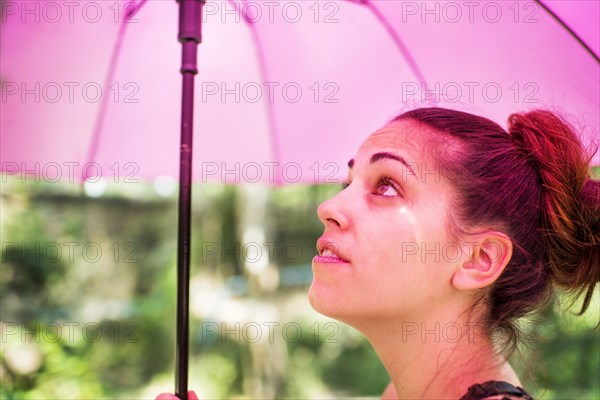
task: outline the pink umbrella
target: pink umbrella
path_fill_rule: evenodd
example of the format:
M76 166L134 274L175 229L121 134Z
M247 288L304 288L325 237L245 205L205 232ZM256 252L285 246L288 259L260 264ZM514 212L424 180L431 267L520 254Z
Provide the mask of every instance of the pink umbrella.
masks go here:
M204 7L203 42L199 49L199 74L196 107L196 150L193 173L196 180L281 183L338 181L344 176L346 163L366 134L409 105L434 103L485 115L504 125L509 113L535 107L559 107L585 125L583 133L589 141L599 130L599 5L597 1L551 1L547 6L563 19L562 25L537 2L417 2L387 1L277 2L249 1L208 1ZM70 3L31 1L3 3L2 50L2 150L2 168L6 173L37 172L47 179L101 175L111 180L152 179L162 175L177 176L179 137L175 130L180 117L179 47L175 40L177 32L177 6L170 1ZM107 79L116 42L120 47L113 74ZM138 11L127 20L126 11Z
M584 142L592 144L600 129L600 31L598 20L600 5L597 1L455 2L431 2L356 0L317 2L231 0L206 2L202 19L204 41L200 47L198 94L194 107L183 108L188 118L196 111L196 157L191 161L191 121L181 123L188 134L181 146L176 128L180 118L179 47L176 42L177 7L171 1L57 2L2 2L1 72L2 92L0 167L7 175L33 174L44 180L104 178L123 182L178 175L178 147L185 150L183 160L198 181L293 183L298 182L338 182L345 173L344 165L367 134L406 107L422 104L435 104L483 115L503 124L510 113L538 107L557 109L578 121ZM180 185L180 307L177 393L185 397L187 382L187 291L189 223L189 184ZM185 46L193 54L201 17L188 17L194 26ZM192 61L183 60L184 79L191 82L194 68ZM200 15L200 1L186 0L180 3L192 9L190 15ZM190 180L189 169L181 168L182 174Z

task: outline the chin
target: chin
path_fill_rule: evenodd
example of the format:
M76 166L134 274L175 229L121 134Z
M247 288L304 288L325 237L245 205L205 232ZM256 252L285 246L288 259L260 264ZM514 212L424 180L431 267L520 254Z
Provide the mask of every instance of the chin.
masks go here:
M398 321L402 321L404 316L403 312L397 309L393 310L389 306L383 307L379 304L370 303L366 298L359 298L349 293L337 290L314 279L308 291L308 300L314 310L323 315L348 325L360 332L364 335L368 337L368 332L372 330L375 326L381 327L389 323L394 324Z
M319 299L319 297L316 292L318 291L315 287L315 282L313 281L310 286L308 292L308 299L310 304L313 308L316 311L322 314L324 314L323 312L322 303Z
M332 311L334 308L331 303L327 298L331 298L332 296L327 296L323 287L313 280L313 281L308 291L308 298L310 303L314 310L326 316L337 319L334 314L338 314Z
M308 291L308 298L310 303L314 310L327 317L352 325L350 321L354 319L352 314L355 308L344 302L340 302L340 296L333 293L325 287L317 282L313 281Z

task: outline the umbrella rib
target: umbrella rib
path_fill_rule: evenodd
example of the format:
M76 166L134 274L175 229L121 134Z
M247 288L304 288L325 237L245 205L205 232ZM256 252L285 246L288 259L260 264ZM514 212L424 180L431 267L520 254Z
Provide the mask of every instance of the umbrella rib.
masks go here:
M535 0L536 3L541 7L565 29L596 61L596 62L600 63L600 59L598 55L596 55L593 51L588 45L576 32L548 7L540 0Z
M227 0L233 6L236 11L246 23L250 31L255 44L256 54L258 61L260 74L264 82L269 81L265 78L269 77L263 46L255 26L253 22L249 21L245 16L241 14L239 9L236 5L233 0ZM269 131L271 138L271 150L273 158L276 162L276 166L279 166L281 155L279 140L279 132L272 107L270 103L266 103L268 123L270 128ZM280 184L281 180L279 175L275 175L275 183Z
M370 0L363 0L359 3L366 5L368 9L372 12L379 21L385 28L392 40L407 62L410 68L421 84L425 85L426 94L430 92L428 83L421 70L418 66L414 58L409 50L394 27L390 24L388 20ZM436 105L435 101L428 99L427 103L431 105Z
M118 31L117 35L117 39L110 59L109 66L102 89L102 93L106 93L109 86L112 82L121 50L126 28L131 18L137 13L147 0L141 0L136 3L132 2L128 3L132 6L125 8L125 14ZM88 151L86 161L86 165L95 160L98 150L103 124L105 119L109 96L102 96L98 113L95 122L93 130L92 137ZM88 180L87 168L84 173L83 180Z

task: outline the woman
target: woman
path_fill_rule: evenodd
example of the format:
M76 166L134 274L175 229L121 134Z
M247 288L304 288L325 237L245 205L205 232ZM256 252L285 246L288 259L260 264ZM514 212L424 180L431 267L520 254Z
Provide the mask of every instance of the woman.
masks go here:
M589 177L589 159L569 124L547 110L510 115L508 132L485 118L443 108L421 108L402 114L366 139L349 165L348 182L339 194L319 206L318 214L326 229L317 243L319 253L313 260L313 281L309 291L310 304L319 312L355 327L370 341L393 381L383 397L406 399L441 399L530 398L506 358L514 348L520 333L514 321L540 307L550 297L554 284L584 297L581 313L588 307L595 284L600 280L600 184Z

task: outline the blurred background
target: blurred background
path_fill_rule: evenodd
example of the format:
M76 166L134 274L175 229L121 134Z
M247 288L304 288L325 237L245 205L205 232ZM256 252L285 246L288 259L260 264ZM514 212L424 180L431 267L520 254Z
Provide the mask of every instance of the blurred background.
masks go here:
M154 398L159 392L173 392L176 258L176 183L166 178L144 183L112 183L104 181L84 185L44 182L3 175L1 183L1 225L2 259L0 293L1 308L0 397L6 399ZM317 205L340 190L337 185L282 186L206 184L194 185L191 299L191 333L190 386L203 398L232 398L241 399L378 397L390 379L368 343L354 329L315 313L307 301L307 291L311 278L311 262L322 227L316 213ZM600 336L594 328L600 318L598 292L584 317L575 317L576 306L568 310L569 300L562 297L526 324L524 348L512 361L537 399L600 399Z

